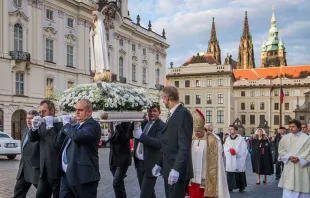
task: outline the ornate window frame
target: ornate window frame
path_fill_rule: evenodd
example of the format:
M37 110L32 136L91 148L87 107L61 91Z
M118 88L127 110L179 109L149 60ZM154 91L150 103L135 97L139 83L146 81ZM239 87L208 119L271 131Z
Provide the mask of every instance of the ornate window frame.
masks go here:
M10 31L10 35L12 35L10 38L10 51L14 51L14 28L15 24L19 24L22 26L23 34L23 45L22 50L23 52L27 51L28 46L27 44L28 30L27 26L28 22L28 18L24 13L23 11L17 10L13 12L9 12L9 17Z
M55 64L55 62L54 61L58 59L57 54L55 49L57 48L58 44L58 37L57 32L54 28L49 26L50 27L43 27L44 32L43 35L44 42L43 43L43 49L45 50L44 57L44 61L46 62ZM47 39L53 40L53 62L47 61L46 52L46 47L47 49L46 42Z

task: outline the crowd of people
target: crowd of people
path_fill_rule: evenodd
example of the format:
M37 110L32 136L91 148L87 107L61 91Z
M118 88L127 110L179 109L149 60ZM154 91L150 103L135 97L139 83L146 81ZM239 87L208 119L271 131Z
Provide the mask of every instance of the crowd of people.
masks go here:
M246 140L239 134L236 126L230 124L228 132L224 137L218 135L214 132L212 124L206 124L204 114L198 109L191 113L180 103L178 89L174 86L165 86L161 92L161 99L169 110L166 123L160 119L161 110L159 105L150 106L147 111L147 119L140 124L136 122L115 122L110 125L110 135L106 143L110 144L109 166L113 181L113 187L116 198L127 198L124 180L127 176L127 171L133 160L140 189L140 198L156 198L154 190L158 176L162 176L164 180L165 193L167 198L181 198L187 195L191 198L229 198L231 193L237 188L242 193L247 186L246 172L246 159L250 154L252 165L253 173L257 174L256 186L261 184L261 176L263 176L263 184L267 184L267 175L274 175L274 163L276 178L279 182L279 187L283 188L283 198L310 198L310 165L310 151L309 126L301 123L297 120L290 121L289 126L290 133L286 134L284 128L280 128L278 134L274 138L269 138L264 129L258 128L247 144ZM84 98L76 103L75 110L75 120L69 115L61 115L61 122L55 118L55 107L52 101L44 100L40 103L39 112L32 110L27 113L27 127L22 138L22 155L14 192L14 198L24 198L32 184L36 187L36 198L47 198L52 196L56 198L97 198L97 190L100 179L98 146L101 136L101 129L99 123L92 118L92 103Z

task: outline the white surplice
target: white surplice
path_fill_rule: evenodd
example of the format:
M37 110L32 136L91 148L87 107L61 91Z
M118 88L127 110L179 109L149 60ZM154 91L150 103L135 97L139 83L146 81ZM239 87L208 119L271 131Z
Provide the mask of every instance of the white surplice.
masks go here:
M245 172L246 168L246 158L248 153L247 146L246 142L245 142L244 138L238 135L238 136L236 139L232 140L230 136L227 137L224 146L224 151L226 158L226 171L229 172ZM236 153L236 155L231 155L230 151L230 147L231 148L235 149Z
M282 173L281 178L279 182L279 187L283 188L283 198L310 198L310 168L309 164L310 160L310 137L302 132L295 134L291 133L284 136L281 140L279 144L279 160L284 161L284 169ZM299 163L294 163L289 160L289 156L295 156L299 158Z

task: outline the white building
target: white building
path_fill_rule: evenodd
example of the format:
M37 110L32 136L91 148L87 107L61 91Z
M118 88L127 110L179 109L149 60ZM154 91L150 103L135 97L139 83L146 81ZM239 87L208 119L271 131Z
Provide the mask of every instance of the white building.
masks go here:
M89 43L89 29L92 21L89 0L65 0L61 1L49 0L0 0L0 7L0 123L0 130L10 134L18 140L25 125L26 110L37 109L40 101L53 93L61 91L76 84L91 83L92 79L90 72ZM154 88L156 84L164 85L165 79L166 49L170 46L165 43L165 38L132 22L128 14L128 1L123 0L121 5L119 2L111 3L103 7L103 13L107 13L110 18L105 21L109 24L108 39L109 59L111 67L111 72L117 74L117 80L121 80L139 86ZM118 5L122 9L115 9ZM111 13L114 9L117 12Z

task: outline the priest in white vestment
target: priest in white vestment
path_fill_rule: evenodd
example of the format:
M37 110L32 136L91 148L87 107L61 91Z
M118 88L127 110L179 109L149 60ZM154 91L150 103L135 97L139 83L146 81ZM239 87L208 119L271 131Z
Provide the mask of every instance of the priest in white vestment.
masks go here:
M224 146L224 153L226 160L227 184L228 182L229 191L232 192L234 188L235 189L239 189L239 192L242 192L245 188L247 186L245 170L246 170L246 160L248 152L247 145L247 144L243 137L237 134L238 127L231 125L229 127L229 135L226 139Z
M283 188L283 198L310 198L310 168L309 164L310 160L310 137L302 132L301 131L301 125L300 121L296 120L291 120L289 123L290 134L284 135L279 144L279 160L284 161L284 169L281 176L279 183L279 187Z
M193 137L192 146L192 159L194 178L190 180L189 190L189 194L190 198L229 198L230 196L228 190L227 182L225 172L222 154L222 144L220 138L212 132L214 127L211 125L205 125L205 118L203 114L200 110L196 109L193 113L193 127L195 136Z

